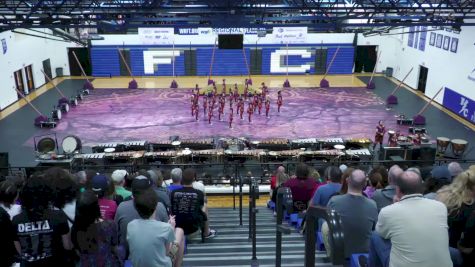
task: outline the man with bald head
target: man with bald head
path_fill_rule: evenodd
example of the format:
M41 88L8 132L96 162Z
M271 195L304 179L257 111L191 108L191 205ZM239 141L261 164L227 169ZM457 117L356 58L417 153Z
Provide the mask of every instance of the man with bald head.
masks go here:
M398 266L411 267L452 267L452 262L450 256L449 249L447 217L447 209L443 203L423 197L422 192L423 185L421 177L416 171L404 171L396 180L396 190L395 203L384 208L380 211L375 231L371 237L370 246L370 266L374 267L381 266L387 266L394 267Z
M376 203L378 210L378 212L383 208L393 203L393 199L396 194L396 178L403 173L403 170L397 165L393 165L389 170L388 175L388 179L389 185L382 189L380 189L376 190L372 198Z
M327 206L329 210L334 210L340 215L343 225L345 252L345 257L349 259L351 254L360 253L367 253L369 250L369 240L377 220L378 214L376 204L373 200L366 198L362 193L366 185L366 175L361 169L355 169L346 180L348 184L348 189L347 194L333 196L329 201ZM325 247L329 249L328 238L328 227L325 222L322 226L322 234L324 237Z

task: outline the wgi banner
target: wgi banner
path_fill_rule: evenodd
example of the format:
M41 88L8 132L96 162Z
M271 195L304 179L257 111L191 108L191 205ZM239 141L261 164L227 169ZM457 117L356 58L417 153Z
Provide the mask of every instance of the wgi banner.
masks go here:
M306 43L308 28L306 27L274 27L273 30L273 34L275 43L285 44L290 43Z
M139 37L143 44L172 44L174 40L174 28L138 28L138 33Z

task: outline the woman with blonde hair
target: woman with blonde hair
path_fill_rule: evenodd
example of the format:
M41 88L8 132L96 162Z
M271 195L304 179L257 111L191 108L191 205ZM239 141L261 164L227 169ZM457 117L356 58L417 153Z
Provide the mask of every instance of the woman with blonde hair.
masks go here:
M449 241L450 247L457 248L458 243L465 228L466 223L471 214L475 209L475 166L471 166L469 170L463 172L456 177L451 184L445 186L438 190L436 199L445 204L448 210Z
M290 179L289 175L283 172L278 172L276 176L276 185L274 189L273 188L272 196L271 200L275 203L276 203L276 200L278 189L281 188L284 183Z

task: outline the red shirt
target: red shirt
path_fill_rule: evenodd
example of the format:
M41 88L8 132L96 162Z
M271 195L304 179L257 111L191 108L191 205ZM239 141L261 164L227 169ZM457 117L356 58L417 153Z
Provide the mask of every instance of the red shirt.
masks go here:
M293 178L286 182L283 186L291 188L294 205L294 212L306 210L308 203L312 198L317 187L317 183L313 178L301 179Z
M99 205L102 219L107 220L114 220L115 214L117 209L117 205L115 201L108 199L102 198L98 200Z

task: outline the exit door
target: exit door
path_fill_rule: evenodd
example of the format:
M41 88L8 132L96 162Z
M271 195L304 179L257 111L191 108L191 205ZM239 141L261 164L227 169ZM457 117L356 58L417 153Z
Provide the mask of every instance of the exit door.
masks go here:
M428 72L428 68L424 67L425 66L420 66L419 74L418 85L417 89L423 93L425 93L427 80Z

